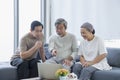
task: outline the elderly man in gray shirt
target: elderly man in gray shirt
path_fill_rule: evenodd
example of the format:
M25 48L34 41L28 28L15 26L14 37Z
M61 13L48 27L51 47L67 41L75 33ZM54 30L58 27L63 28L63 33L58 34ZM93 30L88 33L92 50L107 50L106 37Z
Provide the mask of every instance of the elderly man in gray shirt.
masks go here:
M66 20L62 19L64 18L60 18L56 20L55 25L57 35L52 35L49 40L49 50L50 50L53 57L49 60L47 61L52 62L59 63L63 64L67 66L71 66L73 64L71 64L76 55L77 51L77 43L76 38L73 34L66 32L67 27L67 23Z

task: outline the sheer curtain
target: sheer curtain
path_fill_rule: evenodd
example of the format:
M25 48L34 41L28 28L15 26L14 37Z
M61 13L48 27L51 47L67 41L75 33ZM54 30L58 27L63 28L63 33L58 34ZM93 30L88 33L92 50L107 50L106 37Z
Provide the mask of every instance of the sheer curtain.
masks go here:
M14 11L13 5L14 7L13 2L14 4L13 0L0 0L0 62L3 61L9 61L11 56L12 56L13 52L14 44L14 35L13 37L14 31L14 24L13 11L14 13L13 9Z
M21 38L22 37L27 33L30 32L30 26L32 21L36 20L40 21L41 19L41 1L39 0L19 0L19 41Z
M67 20L68 24L68 28L67 30L72 33L76 35L77 39L80 40L82 39L80 35L80 27L84 22L88 22L92 23L96 31L96 35L100 36L101 37L106 40L116 39L120 39L120 25L119 20L120 22L120 15L119 17L120 11L120 0L50 0L52 1L51 4L51 31L52 33L50 34L55 34L55 30L54 23L57 18L63 18Z

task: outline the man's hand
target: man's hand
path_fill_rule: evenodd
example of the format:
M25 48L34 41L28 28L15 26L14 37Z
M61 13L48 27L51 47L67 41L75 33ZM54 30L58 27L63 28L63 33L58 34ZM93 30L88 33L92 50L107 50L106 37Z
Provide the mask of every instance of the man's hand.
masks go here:
M71 61L67 59L64 59L63 64L70 66L71 66Z
M57 51L54 49L50 52L52 52L52 56L56 56L57 55Z
M36 41L35 46L37 49L41 48L42 46L42 41Z

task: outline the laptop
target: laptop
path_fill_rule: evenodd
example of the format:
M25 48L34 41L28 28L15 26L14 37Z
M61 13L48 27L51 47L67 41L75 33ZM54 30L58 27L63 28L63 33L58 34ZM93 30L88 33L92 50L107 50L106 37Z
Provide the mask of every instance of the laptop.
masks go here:
M55 75L55 73L57 70L62 68L62 65L60 64L46 63L40 63L36 64L38 65L38 74L41 79L49 79L56 80L57 78Z

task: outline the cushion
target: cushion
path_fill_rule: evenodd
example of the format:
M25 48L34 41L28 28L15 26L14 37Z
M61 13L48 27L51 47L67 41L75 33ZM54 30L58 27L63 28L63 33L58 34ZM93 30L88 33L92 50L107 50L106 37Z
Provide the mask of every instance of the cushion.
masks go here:
M80 60L80 55L76 55L75 60L77 62L81 61Z
M48 44L46 44L48 43L44 44L44 49L46 58L48 59L52 57L52 55L49 50L48 48Z
M112 66L116 67L120 67L120 48L107 48L108 53L107 57L109 65Z

